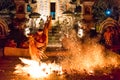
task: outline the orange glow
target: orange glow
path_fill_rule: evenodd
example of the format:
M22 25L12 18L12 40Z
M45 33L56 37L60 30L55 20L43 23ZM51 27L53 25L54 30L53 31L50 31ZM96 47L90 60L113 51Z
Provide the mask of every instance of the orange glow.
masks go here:
M20 58L20 60L26 65L22 66L24 65L18 65L20 64L16 65L15 69L17 70L13 73L18 74L23 74L21 75L25 74L29 74L31 76L29 77L36 78L44 78L50 76L48 75L55 73L53 72L57 72L58 76L59 75L63 74L62 69L63 68L55 63L50 63L46 64L48 63L38 62L36 61L23 58Z
M72 34L67 36L69 37L64 37L63 41L62 42L67 50L68 51L60 52L60 54L66 53L65 54L64 59L61 60L59 64L61 65L59 65L55 63L50 63L40 62L32 60L21 58L19 59L26 65L18 65L14 68L16 69L15 74L29 74L31 77L36 78L46 78L50 76L50 74L54 74L55 71L58 75L63 75L63 70L69 74L75 73L71 71L74 70L80 73L86 73L90 75L93 74L95 74L96 69L97 70L107 73L109 73L111 70L112 69L119 66L120 64L120 55L117 54L111 51L105 49L104 46L101 45L97 42L99 41L98 38L93 38L93 39L86 37L83 42L78 39L76 39L75 31L74 30L69 33ZM48 79L51 80L57 80L55 79ZM57 53L53 54L56 55L57 55ZM109 70L108 68L109 66ZM63 80L62 78L61 80ZM105 69L106 68L108 69Z
M67 56L65 56L64 60L61 61L62 68L66 70L68 73L72 70L75 70L81 73L86 73L91 74L91 73L93 74L95 70L99 70L103 69L107 67L112 67L110 66L114 67L114 68L119 66L120 62L120 55L117 54L111 51L104 48L104 46L103 46L98 43L99 39L97 38L90 38L86 36L85 35L85 39L81 40L77 39L74 31L71 31L70 35L68 36L70 37L66 37L63 39L63 43L64 47L68 49L67 53L66 51Z

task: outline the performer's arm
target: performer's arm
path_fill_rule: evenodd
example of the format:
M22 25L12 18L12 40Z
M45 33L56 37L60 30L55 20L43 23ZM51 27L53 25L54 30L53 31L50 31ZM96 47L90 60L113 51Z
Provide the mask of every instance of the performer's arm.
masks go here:
M44 26L44 32L46 32L46 30L51 28L52 18L53 17L49 16Z
M51 28L52 18L52 16L49 16L48 26L47 26L49 30Z

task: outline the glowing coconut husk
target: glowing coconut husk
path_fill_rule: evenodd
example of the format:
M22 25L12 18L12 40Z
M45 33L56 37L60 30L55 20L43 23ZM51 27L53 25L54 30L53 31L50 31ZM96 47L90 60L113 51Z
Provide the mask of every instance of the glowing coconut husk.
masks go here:
M16 65L15 69L17 70L13 73L17 74L24 75L27 75L25 74L30 75L30 77L38 79L39 78L46 78L50 76L51 74L56 73L59 75L63 74L62 69L62 67L54 62L55 63L48 63L40 62L33 60L23 58L19 58L22 62L23 63L26 65L19 65L21 64Z

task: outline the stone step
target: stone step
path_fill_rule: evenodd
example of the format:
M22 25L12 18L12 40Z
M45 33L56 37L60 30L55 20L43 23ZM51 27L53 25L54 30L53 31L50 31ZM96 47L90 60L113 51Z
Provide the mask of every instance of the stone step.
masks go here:
M48 35L49 37L48 38L49 41L48 42L50 43L48 45L49 47L51 46L52 47L51 45L53 44L59 44L60 43L60 38L61 37L59 31L60 31L59 27L55 27L55 29L53 29L54 31L53 33L52 30L50 30ZM52 45L55 46L55 45ZM50 46L49 45L50 45Z

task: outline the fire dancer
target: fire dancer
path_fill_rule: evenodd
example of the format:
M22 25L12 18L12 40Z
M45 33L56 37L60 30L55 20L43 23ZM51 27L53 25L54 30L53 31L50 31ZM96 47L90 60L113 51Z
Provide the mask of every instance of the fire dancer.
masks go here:
M30 42L29 45L29 50L31 58L38 61L44 58L48 58L47 57L44 53L44 52L46 49L48 42L48 30L50 29L51 23L51 18L52 20L51 15L49 18L48 16L47 22L45 24L43 29L39 29L35 34L29 35L29 39L30 37L29 42Z
M34 34L29 35L29 50L31 58L32 59L38 61L39 61L44 58L46 58L48 57L44 54L46 42L46 36L43 32L43 29L40 29Z

